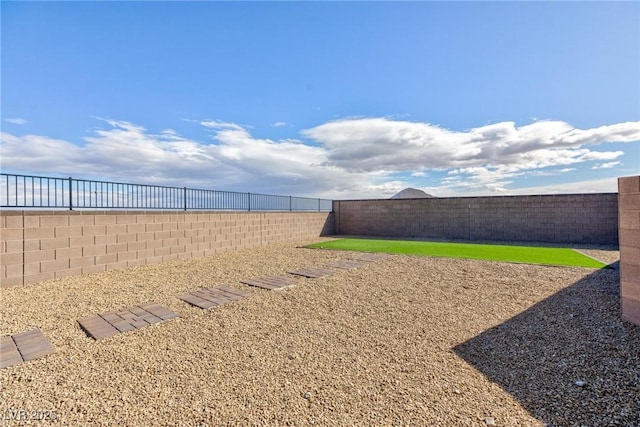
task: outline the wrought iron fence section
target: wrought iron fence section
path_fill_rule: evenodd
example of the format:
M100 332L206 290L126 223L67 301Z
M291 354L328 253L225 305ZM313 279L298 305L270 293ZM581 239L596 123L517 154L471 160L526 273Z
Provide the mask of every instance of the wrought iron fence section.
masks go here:
M23 208L30 207L61 208L69 207L68 179L37 176L27 176L3 174L0 183L0 196L2 200L2 207L19 207Z
M186 189L186 195L185 202L188 209L217 210L249 210L249 193L244 193L223 191L195 189Z
M68 178L71 191L71 208L86 209L178 209L184 208L184 189L177 187L156 186L150 185L99 181Z
M10 174L2 173L0 183L0 206L4 208L46 208L87 209L135 209L152 210L156 209L265 211L332 211L332 200L322 199L252 193L247 193L140 184L125 183L69 178L61 178Z
M322 207L322 199L313 199L296 197L292 197L291 206L292 210L299 211L320 211Z
M320 211L326 211L330 212L333 211L333 200L329 199L319 199L320 201Z
M290 196L281 196L260 194L256 194L250 193L250 210L261 211L268 210L272 210L285 211L290 210Z

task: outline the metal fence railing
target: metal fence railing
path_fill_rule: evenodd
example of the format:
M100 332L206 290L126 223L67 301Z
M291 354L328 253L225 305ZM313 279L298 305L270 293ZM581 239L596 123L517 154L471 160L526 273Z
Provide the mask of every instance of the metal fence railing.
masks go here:
M84 209L134 209L227 210L254 211L332 211L332 200L327 199L248 193L198 189L140 184L123 183L70 178L63 178L10 174L2 173L0 180L0 206L4 208L35 208Z

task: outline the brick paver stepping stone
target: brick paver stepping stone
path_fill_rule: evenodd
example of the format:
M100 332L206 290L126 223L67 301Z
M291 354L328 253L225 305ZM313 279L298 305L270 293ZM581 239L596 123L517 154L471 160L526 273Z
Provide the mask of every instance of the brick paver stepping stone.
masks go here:
M349 256L350 259L363 261L370 262L374 262L388 258L389 256L388 254L376 253L354 253Z
M158 304L151 303L140 305L122 309L114 312L110 312L84 317L78 320L81 327L88 335L96 340L111 337L119 333L138 329L167 320L179 317L179 315Z
M55 349L49 341L38 328L32 330L13 335L0 337L0 368L5 368L28 361L36 359L55 352Z
M343 260L338 260L328 263L327 266L336 268L345 269L353 269L365 266L369 264L368 262L364 261L348 259L341 259Z
M299 283L296 280L289 276L266 276L252 279L241 280L241 283L260 288L270 290L277 290L289 287L294 286Z
M186 302L203 309L207 309L230 302L243 298L251 294L251 292L225 286L218 286L218 287L207 289L202 289L190 292L179 298Z
M324 268L311 267L309 268L303 268L296 270L288 271L288 273L309 278L318 278L332 275L336 273L335 271L330 269Z

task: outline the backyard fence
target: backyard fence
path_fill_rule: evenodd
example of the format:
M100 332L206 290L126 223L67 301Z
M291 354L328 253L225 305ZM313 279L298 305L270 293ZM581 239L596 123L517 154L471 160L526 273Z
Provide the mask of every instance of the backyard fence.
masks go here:
M5 208L55 208L72 210L77 209L125 209L164 210L224 210L247 211L332 211L332 200L326 199L251 193L196 189L189 188L125 183L70 178L63 178L10 174L2 173L0 181L0 207Z

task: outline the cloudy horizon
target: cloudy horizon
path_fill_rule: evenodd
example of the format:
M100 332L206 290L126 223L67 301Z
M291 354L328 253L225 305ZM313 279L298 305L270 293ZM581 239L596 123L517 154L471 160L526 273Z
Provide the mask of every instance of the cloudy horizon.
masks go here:
M361 117L335 120L302 130L288 138L274 140L253 135L250 126L213 119L183 120L211 132L207 140L190 139L169 128L153 133L140 124L95 117L96 127L80 141L70 141L39 135L2 132L0 143L3 171L23 174L69 176L162 185L185 185L211 189L334 198L387 198L409 186L440 197L450 196L616 192L616 174L608 178L571 180L578 168L624 171L624 165L637 159L640 122L619 123L587 129L578 129L563 121L539 120L520 126L512 122L503 122L457 131L426 123L380 117L368 118ZM565 175L565 183L524 185L516 183L519 178ZM418 184L430 176L430 185Z

